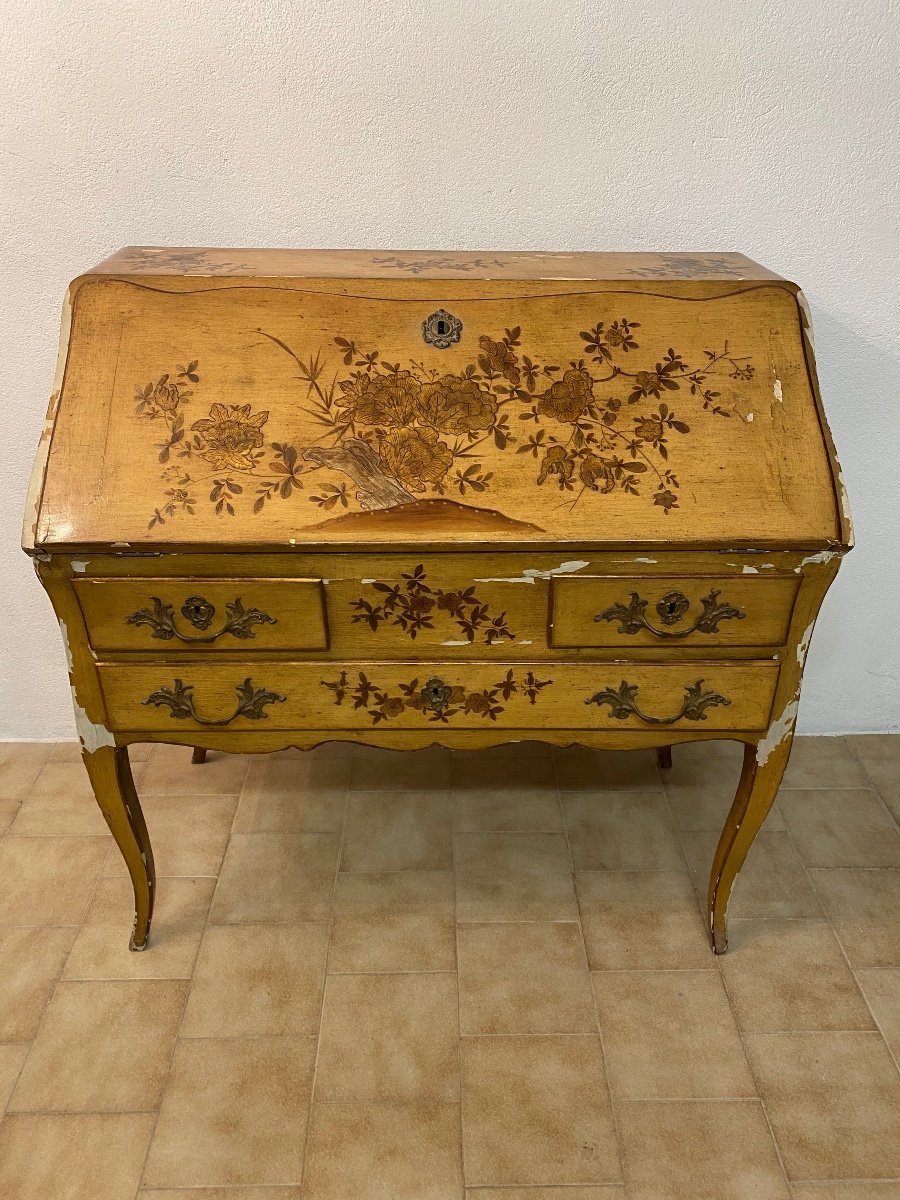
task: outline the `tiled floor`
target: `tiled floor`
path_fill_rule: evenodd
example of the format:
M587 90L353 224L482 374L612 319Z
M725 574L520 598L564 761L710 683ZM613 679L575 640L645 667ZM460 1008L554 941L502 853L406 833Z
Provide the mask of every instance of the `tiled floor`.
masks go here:
M186 749L136 747L133 757L161 877L151 949L130 955L131 890L72 745L0 744L0 1107L0 1196L14 1200L714 1200L898 1200L900 1190L900 736L799 740L777 803L734 891L729 954L717 961L709 952L698 900L737 777L740 750L731 742L676 748L674 769L660 774L650 753L608 755L525 746L453 756L438 750L403 755L337 746L252 760L218 755L195 767Z

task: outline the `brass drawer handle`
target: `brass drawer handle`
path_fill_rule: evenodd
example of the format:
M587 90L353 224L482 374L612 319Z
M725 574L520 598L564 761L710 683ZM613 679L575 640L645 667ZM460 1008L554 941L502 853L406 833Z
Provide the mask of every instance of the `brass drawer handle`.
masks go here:
M629 605L618 603L598 614L593 618L595 622L616 620L620 622L618 633L636 634L644 630L661 639L682 639L695 632L710 634L718 632L718 626L721 621L731 619L745 619L746 613L728 602L718 603L720 591L713 589L709 594L701 599L702 610L692 625L685 630L671 631L657 628L647 621L645 613L649 601L640 597L638 593L631 591ZM690 601L682 592L672 591L661 597L655 607L664 625L674 625L682 618L690 605Z
M268 718L268 714L263 711L265 705L286 700L285 696L263 688L253 689L252 680L248 677L236 689L239 699L236 709L230 716L222 719L205 718L195 711L193 695L193 685L184 683L176 677L172 688L162 687L141 702L145 705L166 706L170 709L170 716L177 719L190 719L204 726L226 726L239 717L257 720Z
M695 721L706 720L706 708L720 705L729 706L732 701L713 691L702 692L703 679L698 679L694 684L687 687L681 709L674 716L661 718L647 715L640 711L635 701L639 685L630 684L623 680L617 689L610 687L600 691L585 701L586 704L610 705L612 716L623 721L633 714L646 724L657 725L669 725L684 719Z
M194 636L182 633L175 627L173 606L154 595L151 599L153 607L140 609L128 616L125 623L132 625L149 625L152 630L152 637L162 640L176 638L184 643L209 644L226 635L241 639L255 638L252 626L263 623L276 624L276 619L256 608L245 608L240 597L226 604L226 622L217 632L200 636ZM201 596L189 596L180 609L185 619L197 629L207 630L215 613L215 606Z

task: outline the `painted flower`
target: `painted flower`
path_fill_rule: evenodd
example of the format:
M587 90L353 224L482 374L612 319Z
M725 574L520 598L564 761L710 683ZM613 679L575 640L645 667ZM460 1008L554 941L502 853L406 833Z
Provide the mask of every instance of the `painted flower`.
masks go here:
M561 483L571 478L574 469L572 460L568 456L566 450L563 446L556 445L548 449L542 462L537 483L542 485L552 474L560 477Z
M414 416L421 386L408 370L393 374L366 379L354 406L355 419L362 424L392 427L401 427L408 424Z
M637 435L647 441L656 442L663 437L663 425L661 420L657 417L645 417L635 422L635 431Z
M211 406L209 417L196 422L190 428L201 434L206 444L199 455L213 465L216 470L251 470L254 465L252 452L264 445L261 429L269 418L268 410L253 414L250 405L239 406L216 403Z
M418 418L422 424L445 433L460 434L489 429L493 426L497 411L497 400L473 380L454 375L446 374L436 381L422 386L417 403Z
M440 482L453 462L450 448L438 439L438 433L432 428L416 429L400 428L391 431L382 440L380 450L381 462L386 472L412 492L423 492L427 485Z
M492 703L489 697L482 693L471 693L466 697L465 704L465 712L484 714L490 711Z
M182 397L177 384L168 382L169 378L168 374L164 374L153 389L150 398L150 402L160 409L166 412L175 412Z
M484 353L480 358L480 365L485 369L499 373L514 386L518 386L521 378L516 355L506 343L501 341L495 341L486 336L480 336L479 345Z
M405 707L405 702L403 698L399 697L387 697L379 708L386 718L393 718L399 716L403 711Z
M666 513L671 509L677 506L677 497L672 491L661 487L654 495L654 504L662 507Z
M660 393L660 382L657 374L653 372L642 371L637 373L634 386L636 392L643 396L654 395L658 397Z
M607 344L612 347L617 347L622 345L626 339L626 333L621 329L616 326L614 326L607 330L605 336Z
M570 422L576 420L583 412L592 399L593 379L585 369L573 368L566 371L560 379L553 383L538 401L538 411L543 415L553 417L562 422Z
M596 455L590 454L583 458L579 466L579 477L586 487L606 494L613 491L615 486L614 473L610 466ZM604 486L598 486L601 480Z

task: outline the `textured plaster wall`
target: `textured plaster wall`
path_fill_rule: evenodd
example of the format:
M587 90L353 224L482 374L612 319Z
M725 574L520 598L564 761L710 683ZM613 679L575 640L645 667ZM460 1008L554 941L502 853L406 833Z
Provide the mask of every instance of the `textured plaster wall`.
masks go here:
M741 250L805 285L814 317L822 388L852 501L859 543L829 596L813 641L800 719L804 731L883 730L900 726L900 638L897 633L900 272L898 237L900 9L888 0L812 3L707 2L655 3L356 0L114 0L0 2L0 737L47 738L73 734L63 655L51 609L18 545L23 496L54 369L60 301L70 278L123 243L467 248Z

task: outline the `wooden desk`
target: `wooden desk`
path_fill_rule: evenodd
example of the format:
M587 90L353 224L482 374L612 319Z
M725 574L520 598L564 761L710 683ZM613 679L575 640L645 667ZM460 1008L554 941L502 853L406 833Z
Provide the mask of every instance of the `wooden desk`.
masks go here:
M73 282L66 303L59 368L26 512L24 542L61 622L85 762L97 799L129 868L135 891L134 950L146 947L155 892L153 855L128 765L128 743L153 740L252 753L342 739L395 748L484 746L526 738L603 748L665 747L705 737L745 742L744 771L712 865L708 907L713 948L724 952L726 904L737 873L774 797L790 752L804 661L819 606L852 539L846 502L815 379L807 312L798 288L740 255L508 254L128 249Z

